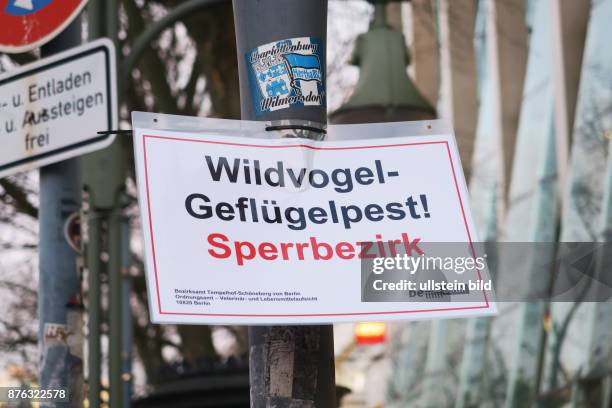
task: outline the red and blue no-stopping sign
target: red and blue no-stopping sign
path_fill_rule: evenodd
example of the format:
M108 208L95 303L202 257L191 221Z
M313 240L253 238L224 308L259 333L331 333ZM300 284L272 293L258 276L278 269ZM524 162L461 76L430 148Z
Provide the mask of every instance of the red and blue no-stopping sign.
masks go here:
M75 18L85 5L86 0L0 0L0 45L0 52L15 53L25 52L41 46L56 36Z

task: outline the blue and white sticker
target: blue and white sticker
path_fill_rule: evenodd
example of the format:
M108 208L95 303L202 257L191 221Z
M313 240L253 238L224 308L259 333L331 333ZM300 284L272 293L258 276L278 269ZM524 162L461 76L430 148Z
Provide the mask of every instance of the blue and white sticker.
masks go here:
M325 106L325 76L321 57L324 53L323 44L320 39L312 37L302 37L283 40L267 44L251 49L245 56L249 74L249 79L255 112L259 115L269 112L299 106Z

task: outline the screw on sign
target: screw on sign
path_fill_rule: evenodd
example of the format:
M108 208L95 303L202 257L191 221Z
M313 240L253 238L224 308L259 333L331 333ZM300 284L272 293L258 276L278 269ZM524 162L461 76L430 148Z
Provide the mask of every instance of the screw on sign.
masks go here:
M0 24L2 28L0 32L0 52L11 53L27 52L40 46L51 40L57 35L76 17L86 4L86 0L0 0Z

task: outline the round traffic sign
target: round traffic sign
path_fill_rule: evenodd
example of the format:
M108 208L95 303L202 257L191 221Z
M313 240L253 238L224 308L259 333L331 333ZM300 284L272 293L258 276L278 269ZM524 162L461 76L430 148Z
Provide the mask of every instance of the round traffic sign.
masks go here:
M43 45L57 35L75 18L85 5L86 0L0 0L0 45L0 52L11 53L19 53L28 51Z

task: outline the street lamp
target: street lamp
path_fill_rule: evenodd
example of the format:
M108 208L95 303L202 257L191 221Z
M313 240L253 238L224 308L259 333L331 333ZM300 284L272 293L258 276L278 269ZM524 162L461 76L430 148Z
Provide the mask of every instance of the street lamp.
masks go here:
M386 21L386 1L369 0L374 4L375 10L374 17L367 32L358 36L350 63L360 67L360 77L352 95L348 101L330 115L329 119L330 123L341 124L405 121L435 119L436 111L430 103L423 97L407 74L406 68L410 61L410 55L402 33L391 28Z

